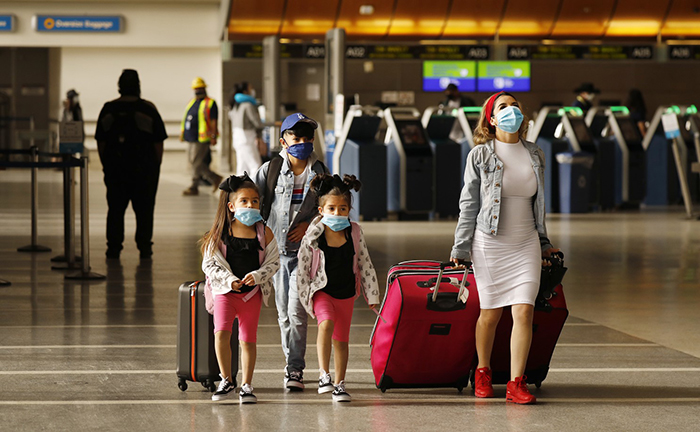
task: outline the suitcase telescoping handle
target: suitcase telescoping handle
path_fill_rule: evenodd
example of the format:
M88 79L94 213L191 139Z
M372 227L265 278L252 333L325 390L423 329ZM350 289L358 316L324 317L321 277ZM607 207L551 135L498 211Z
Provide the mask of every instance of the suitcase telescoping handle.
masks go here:
M439 271L436 282L432 297L432 301L436 302L438 295L439 287L442 280L444 270L449 267L453 267L456 265L452 262L442 262L440 264ZM465 263L464 267L465 271L464 275L460 284L460 288L457 296L457 300L461 299L463 294L466 287L467 280L469 269L471 263Z

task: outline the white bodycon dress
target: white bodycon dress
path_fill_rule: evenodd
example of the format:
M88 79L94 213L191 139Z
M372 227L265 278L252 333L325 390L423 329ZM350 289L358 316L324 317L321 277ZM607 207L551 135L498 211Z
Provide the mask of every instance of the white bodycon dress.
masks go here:
M541 272L541 249L534 219L533 202L537 189L537 182L528 151L521 142L510 144L495 140L495 149L497 157L503 164L503 174L500 212L497 235L486 234L479 230L475 230L471 253L476 282L482 309L494 309L516 304L529 304L534 305L538 291Z

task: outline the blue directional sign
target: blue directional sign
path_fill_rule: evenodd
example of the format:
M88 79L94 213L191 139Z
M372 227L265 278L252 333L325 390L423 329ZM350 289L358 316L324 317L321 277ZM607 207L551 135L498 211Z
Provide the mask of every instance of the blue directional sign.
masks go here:
M14 31L14 16L12 15L0 15L0 32L10 32Z
M89 32L108 33L121 32L123 29L123 17L119 16L69 16L47 15L36 15L34 18L34 26L37 32Z

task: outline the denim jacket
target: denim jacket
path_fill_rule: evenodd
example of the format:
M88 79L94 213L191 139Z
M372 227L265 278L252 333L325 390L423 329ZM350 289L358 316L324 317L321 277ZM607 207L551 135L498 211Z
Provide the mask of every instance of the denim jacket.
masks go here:
M503 177L503 162L499 160L496 154L494 141L490 141L471 150L468 156L464 176L464 185L460 198L460 214L455 233L455 241L450 257L461 259L471 260L471 248L475 230L478 229L484 233L494 235L498 235L498 223L500 219L501 185ZM545 164L543 151L536 145L522 139L523 144L528 151L532 166L537 178L537 192L533 207L536 229L538 233L542 252L552 247L547 235L545 220L544 187L544 174Z
M290 243L287 239L287 235L292 228L302 222L310 222L318 213L318 206L316 197L314 192L310 190L310 183L315 176L312 166L318 159L314 153L308 158L306 167L307 179L304 189L302 205L292 222L290 212L294 183L294 177L286 150L281 150L280 155L283 159L282 165L275 190L275 197L270 210L270 214L267 221L267 226L271 228L278 244L280 253L286 255L296 254L299 248L300 242ZM259 189L261 201L263 201L266 187L266 181L269 168L269 162L265 162L258 170L253 179Z

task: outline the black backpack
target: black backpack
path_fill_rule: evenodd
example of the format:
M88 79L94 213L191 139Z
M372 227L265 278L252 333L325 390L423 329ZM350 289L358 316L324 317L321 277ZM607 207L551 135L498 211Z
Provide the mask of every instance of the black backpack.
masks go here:
M283 162L283 158L278 155L270 159L263 202L261 208L261 215L266 222L270 213L272 204L274 200L274 191L276 186ZM324 174L328 172L326 166L318 159L312 166L313 171L318 175Z

